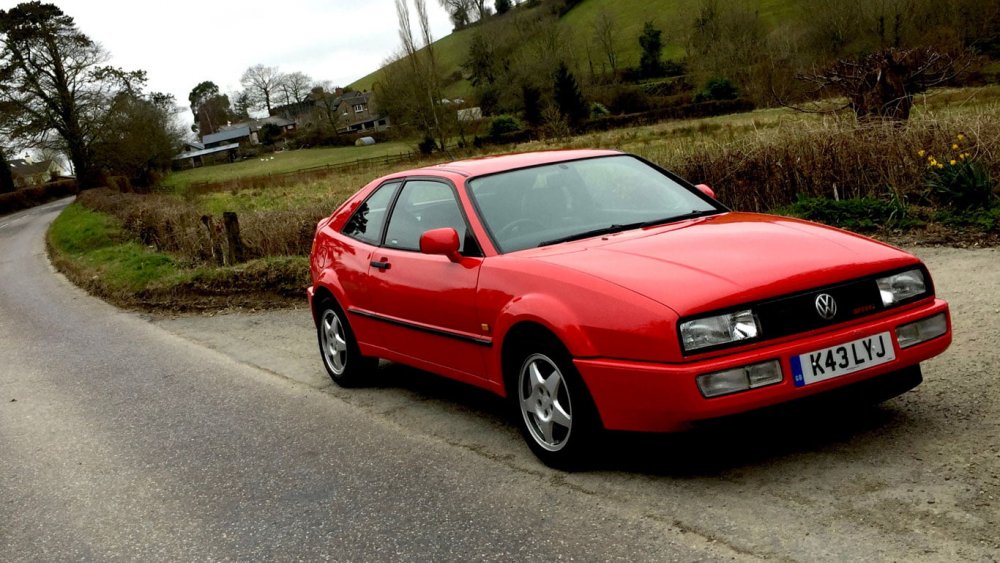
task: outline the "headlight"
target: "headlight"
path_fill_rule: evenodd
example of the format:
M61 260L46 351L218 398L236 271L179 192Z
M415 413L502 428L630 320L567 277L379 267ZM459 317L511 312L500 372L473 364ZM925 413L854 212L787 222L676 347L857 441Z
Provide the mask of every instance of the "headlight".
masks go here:
M680 331L684 350L689 351L756 338L759 333L759 329L756 318L750 309L737 312L687 321L680 324Z
M878 279L876 281L880 292L883 305L887 307L908 299L927 293L927 286L923 272L919 269L914 269Z

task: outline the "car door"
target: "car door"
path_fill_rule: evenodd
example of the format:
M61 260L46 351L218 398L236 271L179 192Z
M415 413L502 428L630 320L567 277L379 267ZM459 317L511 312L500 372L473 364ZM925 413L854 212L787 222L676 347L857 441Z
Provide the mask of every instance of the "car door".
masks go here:
M490 342L480 325L475 307L476 287L482 259L479 247L471 236L453 186L443 181L419 179L406 182L401 189L391 212L382 245L371 254L365 315L382 325L374 343L395 355L404 356L413 363L465 380L481 379L483 371L483 348ZM454 261L445 256L422 254L419 247L420 236L429 229L452 227L459 233L461 260Z

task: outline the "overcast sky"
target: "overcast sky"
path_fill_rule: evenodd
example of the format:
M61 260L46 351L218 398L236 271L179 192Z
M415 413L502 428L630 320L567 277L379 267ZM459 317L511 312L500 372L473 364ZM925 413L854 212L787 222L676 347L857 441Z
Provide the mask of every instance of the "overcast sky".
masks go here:
M400 44L394 0L238 0L234 1L202 0L53 0L54 4L74 19L79 29L108 50L112 57L111 64L130 70L141 69L148 72L148 90L173 93L180 105L187 106L188 95L194 86L207 79L215 82L225 94L240 89L239 79L245 69L257 63L277 67L283 72L302 71L316 81L329 80L335 85L346 85L376 69ZM434 39L450 34L452 28L447 14L436 0L426 0ZM0 0L0 8L9 9L19 2Z

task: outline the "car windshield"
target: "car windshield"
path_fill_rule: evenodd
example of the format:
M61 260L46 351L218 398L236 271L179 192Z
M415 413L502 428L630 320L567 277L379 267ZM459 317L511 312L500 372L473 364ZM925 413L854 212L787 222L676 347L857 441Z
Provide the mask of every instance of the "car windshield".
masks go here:
M632 156L618 155L563 162L495 174L470 180L469 187L483 221L500 251L504 253L670 222L692 217L722 212L724 208L712 204L655 168Z

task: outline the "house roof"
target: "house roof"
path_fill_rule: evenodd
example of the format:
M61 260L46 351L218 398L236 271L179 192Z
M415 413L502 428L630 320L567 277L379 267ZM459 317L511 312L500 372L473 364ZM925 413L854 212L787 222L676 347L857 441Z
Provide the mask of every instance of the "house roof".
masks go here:
M37 162L30 162L24 159L17 159L9 161L12 174L16 176L26 177L48 172L52 167L54 161L48 160L44 160Z
M204 136L201 141L205 145L247 137L249 137L251 133L249 125L245 125L240 127L236 127Z
M279 127L286 127L290 125L293 125L297 122L294 120L279 116L271 116L266 118L255 120L258 127L261 125L269 123L275 125Z
M337 101L338 105L341 103L346 103L352 105L362 103L368 103L371 96L371 92L349 92L342 95Z
M232 143L217 147L185 152L179 154L173 157L173 160L180 160L197 157L238 148L240 143Z

